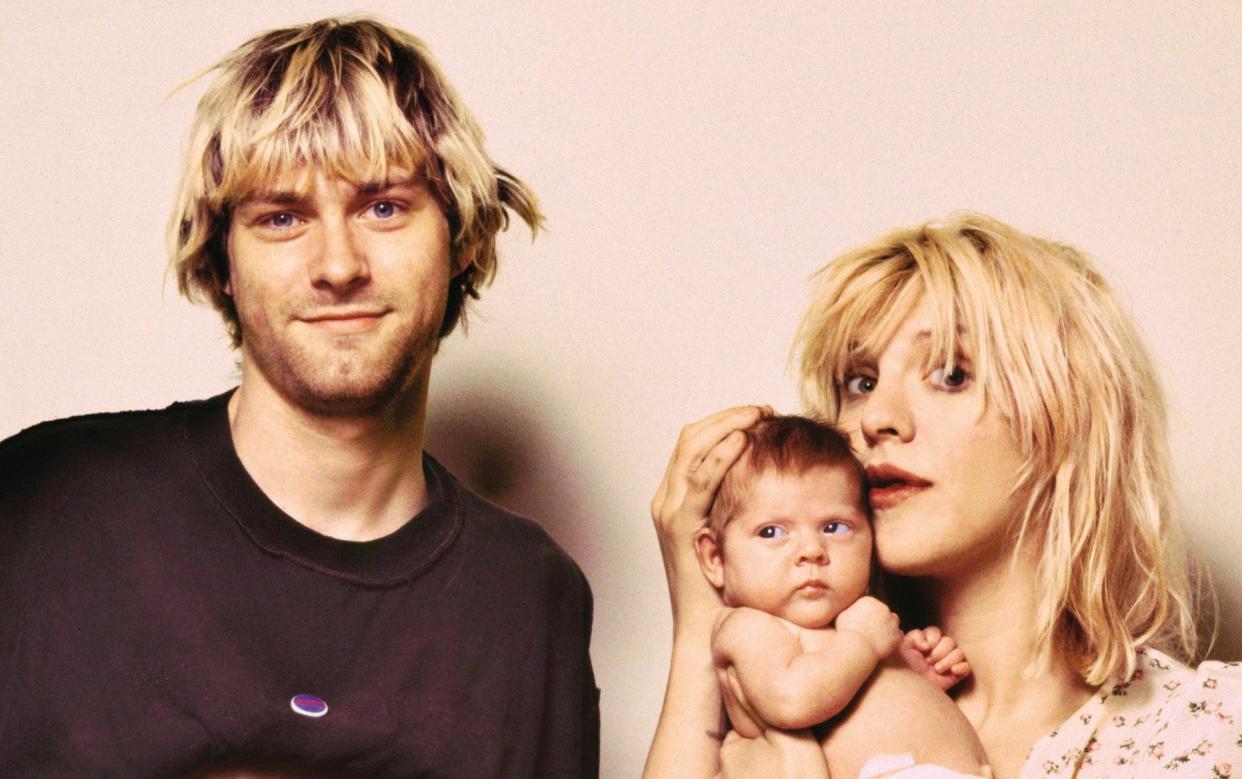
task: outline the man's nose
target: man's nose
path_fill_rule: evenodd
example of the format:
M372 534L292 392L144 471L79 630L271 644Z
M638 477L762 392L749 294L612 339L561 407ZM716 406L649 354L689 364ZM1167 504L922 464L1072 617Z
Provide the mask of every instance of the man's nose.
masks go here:
M369 281L369 264L363 243L351 228L346 217L324 218L320 224L322 239L319 243L319 250L310 269L311 281L315 287L332 289L339 292L347 292Z

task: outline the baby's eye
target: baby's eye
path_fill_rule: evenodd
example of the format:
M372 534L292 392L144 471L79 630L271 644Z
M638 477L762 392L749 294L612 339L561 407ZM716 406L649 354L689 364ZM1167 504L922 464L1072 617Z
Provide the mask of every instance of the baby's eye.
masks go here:
M850 528L847 523L834 521L832 522L828 522L824 527L822 532L826 534L843 534L848 532Z
M852 395L860 395L869 393L875 390L877 382L875 377L867 375L855 374L846 377L845 386L847 394Z
M928 381L934 386L945 391L954 392L966 389L970 384L972 377L970 373L959 366L954 366L948 372L943 368L937 368L928 373Z
M758 533L759 537L768 539L784 536L787 532L779 526L768 525L759 529Z

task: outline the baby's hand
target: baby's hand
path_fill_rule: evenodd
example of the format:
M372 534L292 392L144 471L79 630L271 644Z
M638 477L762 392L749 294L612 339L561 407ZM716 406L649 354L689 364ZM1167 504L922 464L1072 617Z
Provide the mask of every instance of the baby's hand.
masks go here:
M943 634L937 626L930 626L924 629L915 629L906 634L900 645L900 654L912 670L930 681L941 690L947 691L970 674L970 666L962 651L953 639Z
M898 618L885 604L869 595L860 598L844 610L836 617L835 626L838 631L854 631L864 636L871 645L878 657L882 659L890 655L902 640Z

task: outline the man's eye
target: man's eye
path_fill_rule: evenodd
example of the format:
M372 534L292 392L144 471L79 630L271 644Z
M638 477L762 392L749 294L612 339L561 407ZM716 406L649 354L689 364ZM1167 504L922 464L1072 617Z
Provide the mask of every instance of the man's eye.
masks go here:
M934 386L947 391L960 391L969 386L972 378L969 372L958 366L947 371L943 368L934 369L928 375L928 381Z
M297 219L292 213L286 212L280 212L266 217L261 221L268 226L277 229L288 229L297 225Z
M823 531L826 534L842 534L848 532L850 528L846 523L833 521L828 523L824 526Z
M846 377L845 386L847 394L854 395L868 394L874 390L877 384L877 378L866 375L852 375Z
M775 538L785 535L785 530L777 526L768 525L761 528L758 532L759 537L767 539Z
M397 203L390 201L379 201L371 206L369 210L377 219L389 219L395 216L399 213L400 208Z

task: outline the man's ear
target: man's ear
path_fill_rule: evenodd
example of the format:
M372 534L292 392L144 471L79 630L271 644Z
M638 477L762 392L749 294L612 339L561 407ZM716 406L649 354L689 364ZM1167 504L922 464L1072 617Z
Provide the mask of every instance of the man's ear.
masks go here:
M723 589L724 584L722 550L717 535L707 526L698 531L694 537L696 555L702 571L707 580L718 590Z
M218 232L212 240L215 250L208 255L213 264L219 261L212 254L218 256L222 253L224 272L226 277L221 287L222 292L230 298L235 297L231 282L232 270L230 259L231 253L231 230L227 229L222 233Z
M467 270L470 266L476 250L476 248L471 246L462 246L456 251L451 252L451 274L450 278L455 278Z

